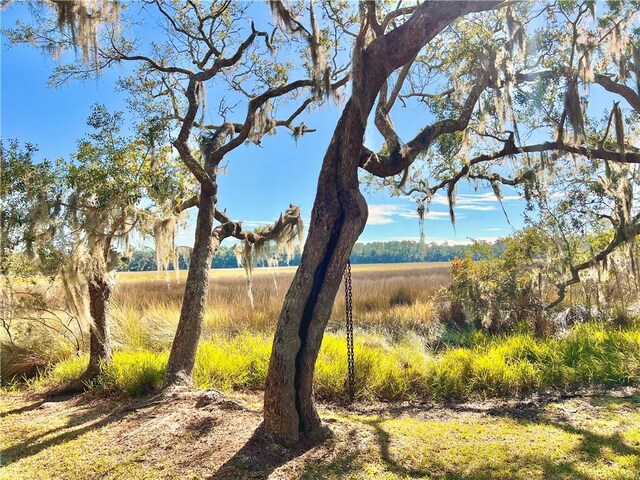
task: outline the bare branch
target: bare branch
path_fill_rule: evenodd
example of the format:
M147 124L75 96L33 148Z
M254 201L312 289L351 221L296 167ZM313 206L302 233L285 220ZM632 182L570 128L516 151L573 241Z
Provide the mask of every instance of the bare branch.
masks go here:
M189 137L193 126L198 109L198 102L196 96L196 90L198 83L193 76L190 80L185 94L188 100L188 109L183 121L177 139L172 143L179 153L182 160L191 172L201 184L203 188L207 189L212 192L216 192L216 184L214 179L209 175L198 161L194 157L188 144Z
M614 236L607 246L589 259L577 265L570 266L571 278L568 279L556 285L558 290L558 297L553 301L544 307L546 310L551 309L560 304L565 298L567 288L580 282L580 272L593 267L604 260L621 245L628 242L634 237L640 234L640 215L636 215L633 222L626 231L616 228Z
M438 121L422 129L415 138L405 146L392 152L389 156L376 154L364 146L361 154L360 167L378 177L389 177L400 173L413 163L419 154L427 151L436 139L444 134L462 131L467 127L476 103L487 84L487 79L483 78L475 84L465 102L458 117Z

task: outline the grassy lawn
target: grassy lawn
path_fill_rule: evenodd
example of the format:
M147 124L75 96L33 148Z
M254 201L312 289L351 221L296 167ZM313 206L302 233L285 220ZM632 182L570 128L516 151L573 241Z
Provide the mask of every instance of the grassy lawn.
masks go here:
M260 397L235 394L234 402L214 402L204 407L195 405L202 392L189 392L165 401L143 398L135 400L91 395L55 402L34 401L15 394L4 396L0 416L2 463L0 479L78 479L101 478L143 479L214 478L396 479L413 478L455 479L640 479L640 395L629 390L602 396L589 396L560 400L538 401L475 402L444 407L424 404L357 404L353 410L324 406L321 414L334 433L325 443L291 452L268 443L253 434L260 421Z
M328 464L309 468L307 478L377 478L390 479L413 478L464 479L572 479L640 479L640 398L634 397L624 399L602 397L587 399L574 399L546 405L541 408L520 409L498 408L480 413L472 407L462 407L444 418L429 413L426 418L413 418L409 415L358 416L350 417L350 421L360 423L367 427L375 438L368 449L351 459L339 458Z

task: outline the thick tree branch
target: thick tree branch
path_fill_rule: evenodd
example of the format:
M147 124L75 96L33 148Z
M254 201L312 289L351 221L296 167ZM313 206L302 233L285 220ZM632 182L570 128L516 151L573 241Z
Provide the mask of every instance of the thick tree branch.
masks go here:
M224 213L216 210L215 217L222 224L215 228L212 234L222 241L224 238L233 237L239 240L245 241L254 245L277 239L284 229L290 226L300 225L301 212L299 207L290 204L290 207L269 227L258 232L256 230L250 231L242 230L241 222L234 222Z
M469 13L485 11L498 7L504 2L487 0L475 1L449 1L445 2L432 0L424 2L418 6L407 21L380 37L373 40L364 53L364 63L370 67L370 75L373 80L377 78L388 78L392 72L411 61L418 53L433 37L456 19L464 16ZM370 93L377 94L378 89L374 88ZM399 49L399 44L404 47Z
M415 138L406 145L392 152L387 156L378 154L364 147L361 154L360 167L372 174L379 177L388 177L398 174L410 166L415 160L419 154L426 152L437 138L444 134L452 133L464 130L468 125L477 101L487 85L487 78L482 78L475 84L466 100L458 117L438 121L422 129Z
M284 214L281 214L276 222L268 228L259 232L242 230L242 221L234 221L224 212L217 209L215 211L214 217L220 224L214 230L212 234L221 241L229 237L233 237L254 244L271 240L276 238L287 225L292 225L297 224L301 216L300 208L291 204ZM199 196L195 195L173 208L176 215L187 209L198 205L199 201Z
M177 215L188 209L198 205L199 203L199 195L195 195L179 204L174 207L173 212L176 216Z
M623 84L617 83L608 76L600 74L595 74L595 82L597 83L610 92L621 96L627 101L636 112L640 113L640 95L631 88Z

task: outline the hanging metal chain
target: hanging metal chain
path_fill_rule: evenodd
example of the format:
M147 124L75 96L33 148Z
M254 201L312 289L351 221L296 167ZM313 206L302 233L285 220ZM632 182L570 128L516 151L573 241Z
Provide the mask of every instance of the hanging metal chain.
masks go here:
M348 260L344 275L345 285L345 301L346 321L347 347L348 385L348 398L350 403L353 402L355 394L355 379L354 356L353 331L353 316L352 311L353 307L352 300L352 288L351 267L350 260Z

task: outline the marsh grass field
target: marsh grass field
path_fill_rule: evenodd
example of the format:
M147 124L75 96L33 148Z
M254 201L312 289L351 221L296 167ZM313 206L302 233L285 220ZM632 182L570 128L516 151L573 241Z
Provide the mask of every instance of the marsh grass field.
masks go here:
M479 330L459 327L451 322L445 290L450 281L449 264L417 264L357 265L353 267L353 309L355 328L356 398L361 401L446 400L519 396L556 389L569 390L587 387L611 387L633 385L640 379L640 330L634 322L623 327L592 321L575 327L563 337L537 337L525 326L504 334L490 334ZM270 355L272 336L285 293L295 271L293 266L275 269L256 269L253 276L254 308L248 300L244 270L213 270L194 374L196 388L259 392L263 387ZM160 387L179 313L186 272L177 280L174 272L119 272L111 314L115 357L91 387L133 396L154 391ZM71 352L69 343L34 325L25 339L35 338L25 359L5 348L3 363L5 372L35 358L42 367L29 377L17 377L4 388L46 390L79 377L87 363L87 354ZM316 367L316 397L326 401L343 402L346 398L347 361L344 321L344 293L338 295Z
M375 328L392 331L400 331L410 327L418 329L430 323L438 291L450 283L449 263L424 263L357 265L352 266L354 313L359 327L367 329ZM256 305L252 308L247 295L246 277L243 269L212 269L204 324L206 333L233 333L244 330L255 331L272 331L275 326L285 294L297 267L285 267L274 268L256 268L253 273L253 294ZM178 280L175 272L119 272L117 279L118 285L114 299L116 324L125 319L143 326L146 321L164 324L172 329L177 323L187 271L181 271ZM331 331L342 328L344 316L344 293L342 288L337 297L330 325Z
M29 343L29 355L23 358L3 348L3 370L35 359L41 367L36 374L4 384L0 412L0 479L85 479L94 478L151 479L215 478L394 479L419 478L456 479L560 479L599 480L640 478L640 398L635 387L640 382L640 329L635 323L621 326L592 321L575 327L563 337L536 338L526 327L498 335L457 327L449 321L445 288L450 282L449 264L353 265L356 385L356 404L346 405L346 353L343 291L339 293L317 363L315 391L322 417L334 433L329 441L290 452L264 443L252 434L261 421L262 390L267 370L273 332L283 298L296 268L258 269L253 273L255 308L248 301L244 270L212 270L205 320L194 372L194 389L165 397L158 395L178 317L186 272L177 280L174 272L119 272L112 312L114 357L84 395L50 400L41 394L80 376L88 362L87 354L77 354L57 336L34 325L18 339Z

